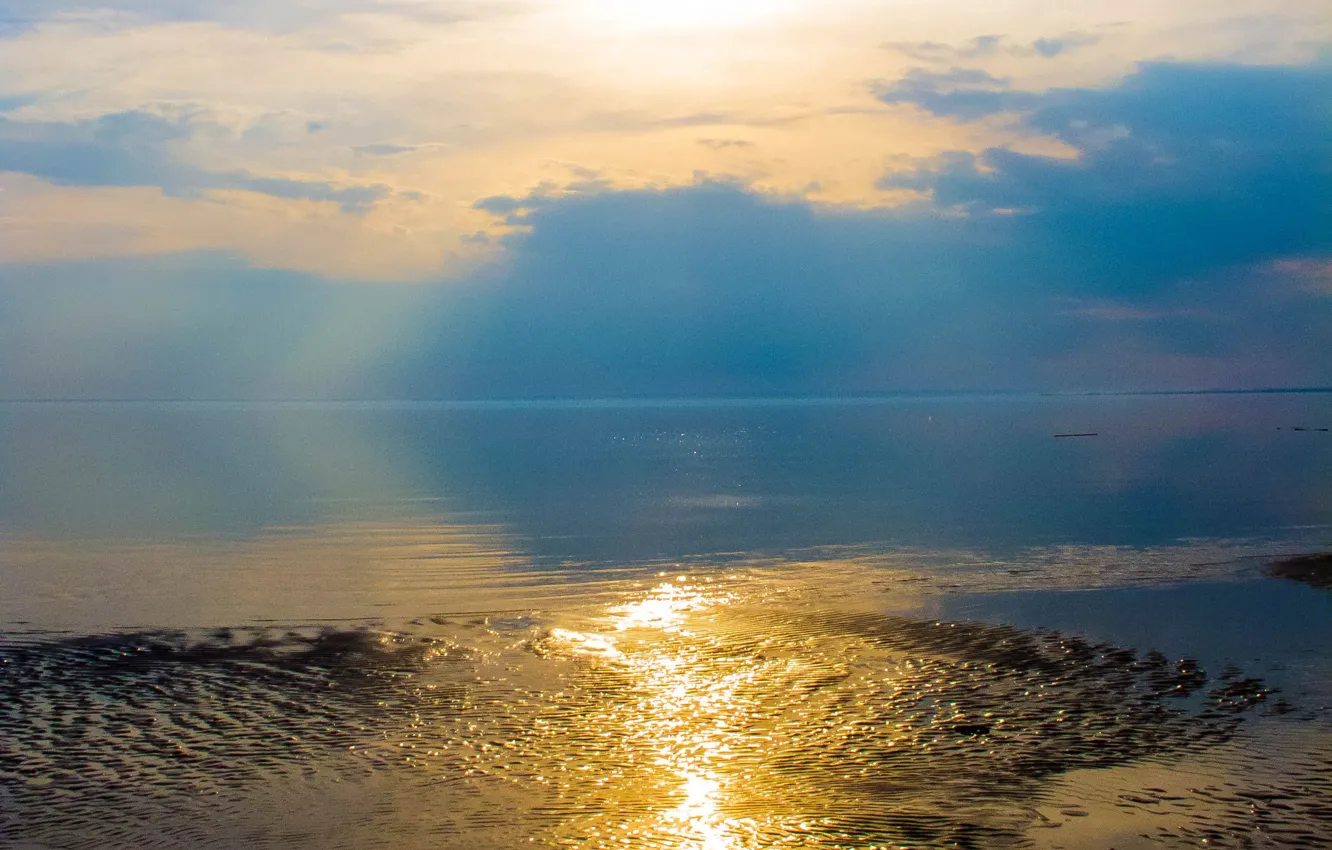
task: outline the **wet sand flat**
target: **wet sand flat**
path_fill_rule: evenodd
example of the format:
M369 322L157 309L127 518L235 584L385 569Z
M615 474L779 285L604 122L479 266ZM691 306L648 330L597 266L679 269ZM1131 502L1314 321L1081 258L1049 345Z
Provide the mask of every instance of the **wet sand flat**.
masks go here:
M1332 602L1320 553L1332 548L1332 442L1277 426L1332 417L1327 395L1085 398L976 397L508 405L238 404L0 405L0 477L19 486L0 488L0 844L7 848L698 848L1046 848L1321 847L1332 843ZM1051 434L1086 432L1096 439L1053 440Z
M1332 825L1332 757L1327 706L1297 705L1260 678L1052 631L930 619L920 610L889 615L868 574L832 595L808 568L626 581L610 603L560 614L420 619L392 631L374 628L128 634L15 642L0 650L1 832L7 839L58 847L417 847L436 846L733 847L1092 847L1111 834L1152 846L1318 846Z

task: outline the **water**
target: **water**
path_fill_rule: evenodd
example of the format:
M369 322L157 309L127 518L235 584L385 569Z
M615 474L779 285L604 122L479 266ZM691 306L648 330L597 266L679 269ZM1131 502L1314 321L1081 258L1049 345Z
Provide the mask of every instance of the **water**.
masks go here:
M0 405L0 751L0 847L1024 847L1325 846L1332 830L1332 593L1267 574L1273 559L1332 547L1332 439L1330 394L1139 396L941 396L835 400L487 403L62 403Z

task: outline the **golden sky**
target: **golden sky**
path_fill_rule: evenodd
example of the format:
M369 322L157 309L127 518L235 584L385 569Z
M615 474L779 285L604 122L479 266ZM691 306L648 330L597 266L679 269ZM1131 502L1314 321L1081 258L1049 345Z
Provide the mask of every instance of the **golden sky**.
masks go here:
M730 182L773 195L865 209L929 198L928 192L875 187L878 178L944 152L1004 148L1053 156L1075 156L1077 151L1000 113L965 120L875 98L875 89L915 70L979 69L1022 91L1111 86L1148 60L1254 63L1309 62L1332 28L1321 3L1302 0L1173 3L895 2L784 0L576 0L448 2L429 0L206 4L41 4L10 0L0 4L12 21L0 43L0 131L8 138L72 138L81 145L70 158L133 155L150 172L138 178L84 180L63 174L61 162L39 170L0 165L0 263L216 250L239 255L251 264L344 278L408 280L458 275L501 251L493 237L511 228L495 214L473 206L486 197L690 185L704 178ZM108 130L107 121L128 112L142 119L126 132Z

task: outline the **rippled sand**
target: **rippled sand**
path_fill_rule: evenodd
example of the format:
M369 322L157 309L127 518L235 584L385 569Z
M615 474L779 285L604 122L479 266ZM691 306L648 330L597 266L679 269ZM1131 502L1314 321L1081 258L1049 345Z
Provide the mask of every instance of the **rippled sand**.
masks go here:
M1332 839L1332 741L1324 712L1287 702L1263 682L1233 669L1210 677L1195 664L1051 633L881 613L894 607L854 574L810 574L745 569L725 576L674 575L602 589L595 605L568 612L424 618L393 627L116 635L12 641L0 650L0 834L10 846L63 848L613 847L1046 847L1323 846Z

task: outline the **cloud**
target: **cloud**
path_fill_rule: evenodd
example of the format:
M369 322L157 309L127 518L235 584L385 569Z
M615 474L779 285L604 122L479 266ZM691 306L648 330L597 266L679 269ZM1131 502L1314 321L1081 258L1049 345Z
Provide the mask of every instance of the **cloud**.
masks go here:
M1037 39L1030 44L1030 49L1042 57L1051 58L1065 54L1079 48L1096 44L1101 40L1099 36L1074 32L1057 37Z
M377 157L393 156L418 150L420 146L410 145L382 144L367 144L352 147L355 152L362 155Z
M899 350L958 348L950 333L931 338L920 331L953 313L956 294L984 252L926 224L865 213L823 215L804 202L774 202L732 184L701 183L693 187L525 199L527 234L514 238L503 262L472 279L433 287L325 286L294 275L253 270L216 258L60 267L0 267L0 362L4 362L2 395L235 395L485 397L490 396L814 392L830 388L870 388L903 375L878 376L876 363ZM312 327L336 326L328 349L304 347ZM950 377L923 373L911 379L920 385ZM962 349L986 348L993 340L972 338ZM361 316L388 316L379 327L363 324ZM986 320L1000 328L1005 321L997 311ZM967 231L967 222L952 222L950 231ZM990 301L980 292L975 310Z
M33 175L63 186L156 186L168 195L189 196L212 190L241 190L283 198L337 203L347 212L362 212L391 193L388 187L380 184L341 186L324 181L262 176L242 171L209 171L179 161L172 155L172 145L190 138L189 124L142 112L127 112L75 123L19 122L0 116L0 170Z
M1195 308L1162 306L1114 302L1110 300L1076 304L1069 309L1068 315L1110 322L1146 322L1176 319L1206 318L1206 311Z
M1292 296L1270 297L1270 287L1219 275L1184 280L1148 246L1144 257L1132 243L1102 247L1149 277L1147 283L1096 267L1102 256L1081 261L1037 233L1029 216L930 217L921 210L895 214L821 210L803 202L768 200L735 185L705 183L676 190L520 199L529 234L513 239L503 271L478 295L466 324L476 332L464 361L442 350L430 362L455 364L430 374L451 376L437 391L474 395L585 395L820 392L900 388L998 387L1142 387L1227 385L1227 369L1249 384L1325 383L1331 374L1308 342L1332 315L1328 307Z
M945 64L988 58L1000 55L1019 57L1037 57L1051 59L1080 48L1098 44L1103 36L1077 31L1072 31L1058 36L1042 37L1026 43L1014 43L1005 35L983 35L975 37L961 44L954 44L932 41L899 41L884 43L883 48L919 61Z
M230 189L256 192L280 198L338 203L345 212L363 212L391 193L390 187L380 184L344 187L325 182L282 178L259 177L242 172L213 173L205 172L205 178L200 185L208 189Z
M1281 259L1274 262L1265 270L1265 277L1315 296L1332 296L1332 256L1323 256L1292 259Z
M472 395L507 386L513 393L768 392L963 386L1164 386L1187 380L1224 386L1228 368L1254 383L1327 383L1332 375L1307 343L1332 316L1312 284L1332 250L1320 99L1331 72L1325 68L1150 64L1109 89L1016 92L1002 79L967 68L915 79L930 96L945 89L999 96L1027 130L1053 135L1079 152L1073 159L1034 156L1003 149L950 153L884 179L885 187L929 190L935 205L874 212L831 208L759 195L742 185L704 181L679 189L494 197L483 206L529 232L511 238L503 270L476 301L478 335L451 389ZM1274 296L1271 273L1292 283ZM982 115L980 100L966 108Z
M754 146L754 142L741 139L719 138L701 138L696 141L699 145L715 151L736 148L750 148Z
M1013 93L986 76L951 73L948 82L961 88L945 91L931 78L902 85L887 95L892 103L907 99L935 113L970 117L1000 110L1023 109L1019 121L1031 130L1055 136L1080 151L1075 160L1033 156L995 147L979 155L951 153L913 170L885 175L881 186L931 191L940 207L962 207L977 215L995 211L1020 211L1026 214L1009 218L1013 237L1044 250L1066 268L1067 286L1112 292L1147 291L1180 279L1284 256L1322 254L1332 251L1332 178L1325 166L1325 94L1332 85L1332 70L1324 67L1260 67L1152 64L1106 90L1059 89L1044 93Z
M955 68L940 72L917 68L911 70L902 78L892 83L876 83L873 88L875 96L884 103L892 105L910 104L936 115L972 120L998 113L1030 109L1039 102L1039 94L1013 90L1009 81L977 68Z
M883 48L919 61L932 62L949 62L965 59L973 59L993 54L1002 37L994 35L984 35L976 37L961 45L957 45L934 41L898 41L884 43Z
M1112 87L1034 92L1011 119L1025 132L1051 135L1076 149L1076 157L1044 157L998 148L921 160L884 178L884 187L926 190L933 200L887 210L832 206L762 192L745 183L698 179L692 185L617 191L584 174L577 183L484 198L474 206L513 225L496 262L464 278L413 287L339 286L201 255L176 264L0 267L0 395L101 395L478 397L814 393L953 388L1113 389L1332 383L1325 342L1332 315L1324 278L1332 249L1320 100L1329 72L1326 68L1150 64ZM137 138L167 150L176 130L133 117L122 124L79 126L105 150L133 149ZM922 87L1005 95L1014 90L1000 78L962 70L942 79L917 77Z
M409 286L344 284L333 288L317 278L248 268L232 259L209 257L0 268L0 396L203 397L481 397L827 393L901 389L1112 389L1332 383L1321 340L1332 317L1332 300L1270 285L1274 267L1256 277L1170 286L1152 294L1085 295L1044 247L1024 244L1012 220L820 209L804 201L767 198L739 186L706 182L674 189L525 198L527 233L512 237L502 262L467 280Z
M95 16L103 20L118 19L131 24L177 22L215 22L226 26L278 33L289 33L350 14L383 14L400 16L431 25L459 23L511 13L521 6L517 3L489 3L454 0L450 2L424 3L408 0L233 0L222 4L205 0L0 0L0 30L19 31L57 17Z
M641 132L647 130L720 125L746 123L741 117L732 114L717 112L702 112L673 115L649 115L630 110L593 112L580 120L580 126L592 131L601 133L618 132Z
M1031 127L1056 134L1075 145L1088 128L1121 125L1130 128L1137 137L1161 144L1181 143L1243 146L1248 154L1278 154L1284 151L1311 152L1325 144L1327 91L1332 79L1332 67L1321 65L1293 66L1257 66L1203 63L1160 63L1146 63L1113 88L1098 90L1084 89L1054 90L1043 95L1029 121Z
M477 201L472 205L473 209L491 213L500 216L507 216L521 210L526 206L524 199L500 195L483 198Z

